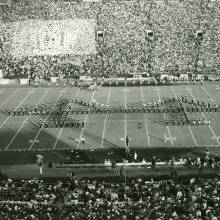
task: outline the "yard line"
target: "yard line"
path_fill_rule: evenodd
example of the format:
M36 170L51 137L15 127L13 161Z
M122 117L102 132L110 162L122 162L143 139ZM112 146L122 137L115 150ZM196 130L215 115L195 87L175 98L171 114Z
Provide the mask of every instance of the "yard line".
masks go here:
M32 89L31 91L28 91L28 93L22 100L18 105L15 110L16 110L21 106L31 93ZM5 121L1 124L0 129L4 126L4 124L13 116L11 115L8 117L7 117Z
M103 132L102 137L102 141L100 146L102 149L103 146L105 134L107 119L108 111L105 116L104 123ZM107 101L107 104L111 103L110 102L111 86L109 89Z
M5 105L6 102L10 99L11 99L12 95L13 97L14 95L17 91L19 89L17 89L3 102L0 106L0 108Z
M6 147L5 150L8 150L9 146L10 147L14 140L17 136L23 127L24 125L30 117L32 115L27 116L26 118L23 122L19 129L18 129L16 133L13 137L9 143ZM35 106L36 108L37 106L43 99L48 92L50 88L48 88L44 93L42 97L40 99Z
M150 143L150 141L148 129L147 118L145 113L144 112L144 117L145 125L146 133L148 142L148 146L152 145ZM143 105L144 103L144 98L142 86L140 87L141 89L141 94Z
M167 124L166 128L167 126L167 129L170 141L172 146L174 146L171 134L169 126ZM159 100L161 100L160 95L158 91L157 85L156 84L156 89ZM165 115L163 112L163 116L165 120Z
M127 129L127 114L125 111L125 120L124 118L125 122L125 123L124 127L125 125L124 130L124 141L125 147L127 147L126 143ZM127 105L127 90L125 89L124 93L125 91L125 109ZM127 87L126 84L125 86Z
M64 127L65 126L63 126L60 131L58 135L55 143L53 147L53 150L55 150L56 146L63 131ZM80 87L79 87L75 96L76 99L80 90ZM71 110L68 112L66 119L65 117L65 119L64 123L65 123L68 117ZM71 108L72 110L72 105Z
M82 139L86 124L88 116L88 115L87 113L84 119L84 127L82 129L80 136L78 140L78 144L77 147L78 149L81 142L81 138ZM91 104L92 103L95 92L95 89L92 94L92 96L90 102L90 106Z
M195 145L198 145L194 135L190 127L190 125L187 126L189 130ZM176 93L172 86L171 85L171 89L175 97L176 98L177 98L177 94Z
M220 147L220 142L213 130L210 124L209 127L212 133L216 140ZM187 89L192 97L195 99L194 95L192 94L191 90L188 89L188 87L187 85ZM205 117L205 114L202 112L203 117Z
M204 86L202 86L203 89L213 103L215 104L216 102L211 96L207 90L206 90ZM210 129L214 137L217 141L220 146L220 144L219 137L216 136L211 126L210 125Z
M210 99L213 103L217 103L216 102L211 96L205 88L203 85L202 88Z
M38 137L40 133L43 128L43 125L38 131L38 132L35 137L29 148L29 150L31 150ZM54 110L55 106L56 106L56 102L60 99L61 96L64 92L65 88L63 88L60 93L59 96L58 96L56 101L53 106L52 110ZM47 116L43 123L45 123L47 119L48 119L51 114L47 115Z

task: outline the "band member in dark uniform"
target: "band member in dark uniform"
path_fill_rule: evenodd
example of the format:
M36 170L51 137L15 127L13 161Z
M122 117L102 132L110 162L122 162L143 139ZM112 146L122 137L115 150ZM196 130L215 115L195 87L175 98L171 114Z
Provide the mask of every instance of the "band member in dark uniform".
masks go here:
M130 148L129 144L132 139L127 136L126 137L126 141L125 139L126 143L126 151L127 155L130 155Z

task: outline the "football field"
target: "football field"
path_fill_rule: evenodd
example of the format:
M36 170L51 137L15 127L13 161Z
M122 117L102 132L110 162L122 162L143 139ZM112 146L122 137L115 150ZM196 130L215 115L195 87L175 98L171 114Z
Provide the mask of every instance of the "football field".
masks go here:
M50 116L37 115L17 116L9 116L4 112L9 108L18 108L24 106L35 106L41 103L52 104L64 98L83 98L89 102L94 99L99 103L122 106L137 103L145 103L183 95L190 98L193 97L200 100L208 100L212 103L220 104L220 90L219 83L215 84L208 83L204 85L157 86L139 87L104 87L97 91L91 91L85 88L69 87L41 87L37 88L29 87L18 88L0 87L0 151L48 149L54 150L63 149L91 149L125 148L125 136L131 137L130 147L132 148L173 147L191 147L198 146L213 147L220 147L220 112L204 112L195 113L195 116L202 117L210 117L211 121L210 125L202 126L193 126L189 125L181 126L166 126L165 122L166 113L106 113L80 114L78 115L70 114L66 117L70 118L84 120L85 124L84 128L72 128L68 127L58 128L47 128L39 127L39 120L45 120L45 118ZM85 145L81 146L78 141L81 137L85 138Z

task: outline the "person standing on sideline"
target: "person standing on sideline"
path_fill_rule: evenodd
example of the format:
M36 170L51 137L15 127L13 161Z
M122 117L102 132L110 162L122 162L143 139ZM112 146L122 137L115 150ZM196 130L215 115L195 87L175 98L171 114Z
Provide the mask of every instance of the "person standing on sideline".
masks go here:
M127 136L126 137L125 143L126 145L126 154L129 155L130 153L130 147L129 143L132 139Z
M152 161L152 168L154 169L156 165L156 158L157 157L153 156Z
M135 150L134 157L134 161L136 164L137 160L137 154Z
M81 141L81 145L84 146L85 144L85 138L83 136L80 141Z
M120 169L120 177L124 176L123 175L123 166L121 166Z
M39 154L38 156L37 154L37 164L39 168L39 171L42 176L43 172L43 156Z

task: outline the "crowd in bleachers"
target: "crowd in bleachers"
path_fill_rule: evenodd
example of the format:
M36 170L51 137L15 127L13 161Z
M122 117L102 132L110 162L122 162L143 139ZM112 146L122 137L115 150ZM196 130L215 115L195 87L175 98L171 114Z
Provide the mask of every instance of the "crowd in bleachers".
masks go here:
M180 181L175 179L161 180L160 181L146 178L128 178L125 185L124 179L117 177L114 179L84 179L78 180L73 177L70 179L48 182L45 180L34 179L28 180L6 180L0 182L0 219L37 219L41 220L45 219L62 219L66 220L75 219L97 219L146 220L206 220L218 220L220 217L220 181L218 178L212 179L205 179L185 178Z
M80 63L74 59L70 63L64 56L43 56L15 59L9 55L10 45L10 28L0 28L1 42L1 53L2 57L0 62L6 76L10 78L24 77L37 75L45 77L61 75L74 75L79 73L83 73L95 75L100 74L118 74L122 75L132 72L147 72L152 75L161 73L178 74L183 72L192 73L199 72L205 74L214 73L218 73L220 60L219 51L219 21L220 5L218 1L192 1L188 0L180 1L154 1L150 2L141 0L135 1L116 0L112 1L107 0L95 3L61 2L63 1L54 2L48 1L44 2L31 0L24 3L18 0L13 2L10 7L0 7L0 20L4 22L32 19L54 20L58 19L73 19L77 18L88 19L95 19L97 24L97 30L101 30L104 33L96 37L97 42L96 49L98 54L91 54L80 57Z

